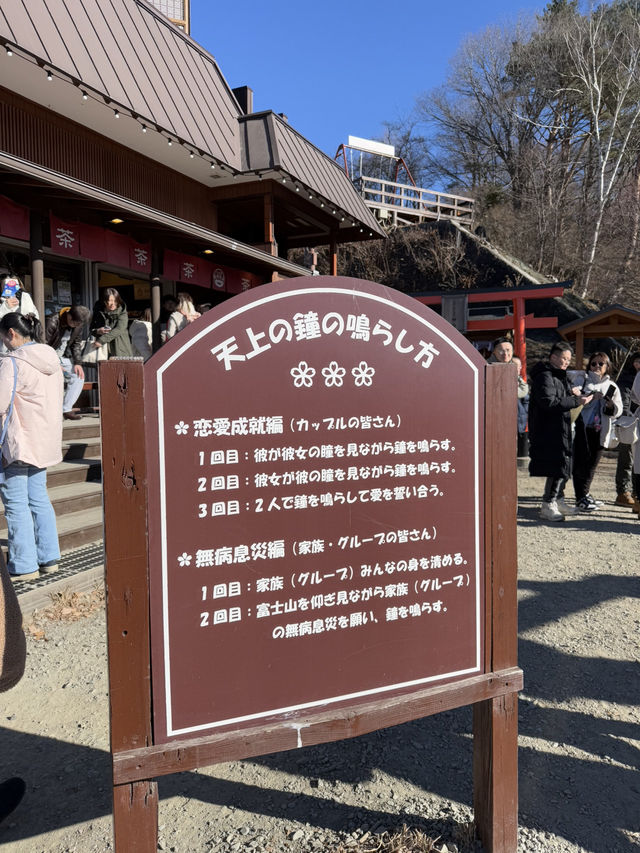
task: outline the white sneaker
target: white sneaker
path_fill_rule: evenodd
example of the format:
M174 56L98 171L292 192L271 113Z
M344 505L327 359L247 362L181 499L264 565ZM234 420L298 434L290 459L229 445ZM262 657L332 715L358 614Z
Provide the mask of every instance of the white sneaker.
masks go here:
M543 519L556 522L564 521L564 515L559 511L557 502L554 500L550 502L542 502L542 506L540 511L540 515Z
M567 503L564 497L557 499L557 508L560 513L564 516L574 515L579 514L580 510L576 506L572 506Z
M594 504L596 508L597 508L601 507L605 505L605 502L601 500L597 499L595 499L590 493L585 497Z

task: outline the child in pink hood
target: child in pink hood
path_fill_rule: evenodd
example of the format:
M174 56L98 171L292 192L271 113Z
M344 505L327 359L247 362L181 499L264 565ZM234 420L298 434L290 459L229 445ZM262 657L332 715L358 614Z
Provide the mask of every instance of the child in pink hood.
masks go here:
M57 355L53 349L41 343L42 329L34 314L9 313L0 319L0 339L9 352L0 356L0 415L3 421L2 436L0 491L7 521L9 549L8 570L14 579L35 580L40 574L57 570L60 556L55 514L47 493L46 482L46 467L61 462L63 375Z

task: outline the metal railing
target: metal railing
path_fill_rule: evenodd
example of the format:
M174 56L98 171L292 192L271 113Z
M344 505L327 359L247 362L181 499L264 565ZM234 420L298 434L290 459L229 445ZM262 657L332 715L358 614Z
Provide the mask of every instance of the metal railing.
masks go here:
M413 222L425 220L456 220L464 224L471 224L473 220L473 211L474 199L416 187L412 185L398 183L365 176L361 176L355 183L368 207L378 212L378 219L407 219Z

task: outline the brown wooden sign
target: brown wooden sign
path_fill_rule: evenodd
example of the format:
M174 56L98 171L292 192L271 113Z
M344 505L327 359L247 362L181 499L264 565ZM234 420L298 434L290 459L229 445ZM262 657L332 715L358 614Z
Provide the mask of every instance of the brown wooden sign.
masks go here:
M514 721L506 728L494 720L494 700L509 701L522 682L515 658L515 493L515 405L515 379L508 368L489 368L469 343L437 315L403 294L369 282L333 277L280 282L240 295L204 315L146 363L112 362L101 367L101 399L104 429L106 537L116 836L125 838L140 785L146 810L154 798L152 778L166 772L344 737L472 702L489 703L477 716L476 813L488 850L516 850L495 838L497 832L510 836L502 794L495 791L495 759L488 752L499 729L511 747L500 751L515 768ZM500 456L485 451L496 430L490 411L504 399ZM113 494L109 490L108 463L122 453L136 473L113 477ZM124 419L124 444L108 440L114 413ZM121 692L138 681L142 705L133 711ZM125 519L139 531L133 548L124 544L119 523ZM115 498L134 480L135 507ZM502 468L499 501L486 486ZM502 558L495 559L495 536L504 539ZM513 805L514 779L504 794ZM128 414L134 398L140 414ZM503 816L496 820L495 796Z

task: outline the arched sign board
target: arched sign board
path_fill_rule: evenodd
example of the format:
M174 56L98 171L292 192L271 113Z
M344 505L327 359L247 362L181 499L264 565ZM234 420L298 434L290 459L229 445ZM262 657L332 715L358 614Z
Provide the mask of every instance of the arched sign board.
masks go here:
M464 339L452 340L441 319L391 290L358 282L318 285L311 278L301 283L260 287L178 337L149 364L147 423L154 738L156 742L371 697L480 673L482 666L482 417L484 361Z
M144 426L137 434L145 450L145 591L150 642L145 653L145 733L134 737L114 711L115 659L125 652L110 639L123 632L109 629L115 790L185 767L184 756L193 748L189 766L257 754L345 736L458 705L512 695L521 686L511 646L499 674L494 668L493 589L486 582L492 535L486 508L485 446L487 378L505 395L511 370L490 370L474 348L438 315L403 294L370 282L340 278L307 278L267 285L227 301L175 337L143 367L133 362L108 363L101 371L103 419L107 436L109 369L116 380L113 393L129 398L137 381L143 393ZM108 589L113 548L125 548L109 538L109 492L105 490ZM349 730L354 711L372 720ZM221 744L244 744L219 757Z

